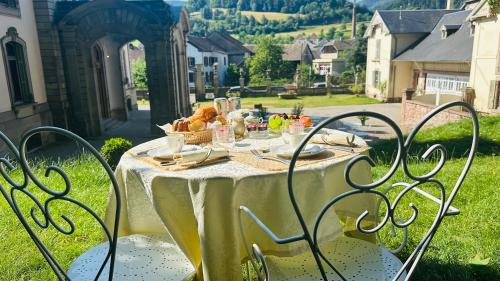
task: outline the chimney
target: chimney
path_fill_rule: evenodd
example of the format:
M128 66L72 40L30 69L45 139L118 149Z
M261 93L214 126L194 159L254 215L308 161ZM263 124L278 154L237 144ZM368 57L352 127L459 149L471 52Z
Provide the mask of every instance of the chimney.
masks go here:
M356 4L356 0L353 0L352 20L352 25L351 38L354 39L356 38L356 29L357 21Z
M454 8L454 0L447 0L447 5L446 9L449 10L455 9Z

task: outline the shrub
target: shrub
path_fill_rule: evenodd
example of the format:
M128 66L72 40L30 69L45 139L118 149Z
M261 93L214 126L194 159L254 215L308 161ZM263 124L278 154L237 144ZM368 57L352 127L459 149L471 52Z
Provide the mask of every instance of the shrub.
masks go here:
M133 147L133 145L131 141L121 138L111 138L106 140L103 146L100 151L100 152L104 159L110 166L113 169L115 169L122 155L127 151Z
M357 96L358 96L363 93L364 89L364 87L360 85L354 85L349 87L349 90Z

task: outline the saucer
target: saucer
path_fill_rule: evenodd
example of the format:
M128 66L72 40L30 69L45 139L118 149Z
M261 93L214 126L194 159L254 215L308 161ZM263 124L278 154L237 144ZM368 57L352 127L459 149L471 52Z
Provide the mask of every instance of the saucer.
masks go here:
M285 158L289 159L293 157L295 150L292 146L288 144L284 144L284 145L275 146L270 149L272 153L276 154L278 157ZM315 144L308 144L301 152L299 155L299 158L306 158L315 156L325 151L326 149L324 146Z

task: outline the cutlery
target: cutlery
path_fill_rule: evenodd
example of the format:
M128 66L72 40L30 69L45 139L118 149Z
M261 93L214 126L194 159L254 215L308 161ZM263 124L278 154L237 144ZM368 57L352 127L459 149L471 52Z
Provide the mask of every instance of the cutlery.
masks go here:
M337 150L345 151L347 152L354 153L354 149L346 147L334 145L332 147Z
M253 149L250 150L253 155L260 159L264 159L277 161L287 165L291 164L289 160L285 160L277 157L267 156L260 154L257 150Z

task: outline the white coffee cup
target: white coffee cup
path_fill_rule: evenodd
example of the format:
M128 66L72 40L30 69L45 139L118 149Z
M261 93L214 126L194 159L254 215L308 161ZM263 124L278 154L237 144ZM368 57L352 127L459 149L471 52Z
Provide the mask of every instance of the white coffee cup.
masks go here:
M166 145L169 150L174 153L179 153L181 152L185 142L184 135L180 134L173 134L165 137L165 139Z

